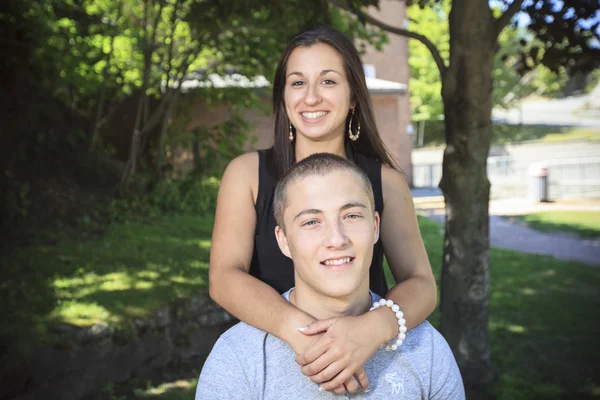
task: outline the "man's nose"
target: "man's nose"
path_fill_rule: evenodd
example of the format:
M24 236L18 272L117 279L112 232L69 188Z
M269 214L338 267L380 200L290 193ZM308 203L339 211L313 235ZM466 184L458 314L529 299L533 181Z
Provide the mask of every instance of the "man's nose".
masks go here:
M337 221L334 223L329 224L329 228L327 231L326 246L330 248L343 248L348 244L349 240L342 222L341 221Z

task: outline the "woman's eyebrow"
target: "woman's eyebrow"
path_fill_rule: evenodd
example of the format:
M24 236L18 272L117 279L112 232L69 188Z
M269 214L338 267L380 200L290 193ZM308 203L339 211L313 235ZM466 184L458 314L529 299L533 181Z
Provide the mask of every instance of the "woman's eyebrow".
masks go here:
M321 71L320 76L326 75L327 73L332 72L342 76L342 74L336 70L332 69L326 69ZM302 72L294 71L290 73L286 76L288 77L292 75L297 75L303 77L304 77L304 74Z
M328 69L321 71L320 76L321 74L321 76L326 74L330 72L336 73L337 74L341 76L342 76L342 74L336 70L332 69Z

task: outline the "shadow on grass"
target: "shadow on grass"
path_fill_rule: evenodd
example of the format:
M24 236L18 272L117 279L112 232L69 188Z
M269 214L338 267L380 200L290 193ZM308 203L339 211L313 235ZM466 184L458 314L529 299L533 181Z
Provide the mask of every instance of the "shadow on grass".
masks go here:
M597 339L600 334L600 322L598 311L600 307L600 269L571 262L560 261L547 256L531 255L494 248L490 250L490 333L492 363L498 374L498 380L489 390L498 400L599 398L600 378L596 369L600 363L600 346ZM435 276L439 279L442 256L442 225L420 217L419 222ZM437 326L439 310L428 319Z
M142 382L133 381L128 384L123 384L116 386L107 384L101 393L94 395L93 400L124 400L135 398L136 399L169 400L189 400L194 398L197 385L197 376L193 378L183 379L182 378L172 380L167 378L158 379L163 382L149 380ZM92 400L91 398L85 400Z
M155 372L155 374L147 376L143 378L132 378L129 382L118 384L108 384L99 392L82 400L115 400L138 399L167 400L188 400L194 398L198 379L204 360L199 358L192 358L192 359L171 364L167 367Z
M595 370L600 363L600 347L597 342L600 326L597 311L600 306L600 296L596 290L600 285L600 271L574 263L557 261L549 257L532 256L495 249L491 252L490 319L490 332L492 344L492 359L500 374L500 380L495 389L502 399L535 398L580 398L585 395L591 396L600 383Z
M197 289L208 286L208 263L212 225L212 217L174 216L160 218L150 224L128 223L110 227L103 237L83 240L65 240L53 246L34 246L16 251L7 259L3 260L5 266L1 272L0 294L4 300L2 310L5 321L0 329L0 339L5 351L28 351L37 343L50 339L49 331L57 322L81 326L102 322L114 325L125 323L133 318L144 318L177 299L187 297Z

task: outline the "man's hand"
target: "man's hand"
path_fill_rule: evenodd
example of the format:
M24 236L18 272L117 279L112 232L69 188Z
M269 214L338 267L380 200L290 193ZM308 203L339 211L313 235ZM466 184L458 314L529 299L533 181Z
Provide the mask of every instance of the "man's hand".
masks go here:
M380 344L386 340L381 333L368 322L371 312L359 317L346 316L327 319L313 322L301 331L304 335L322 335L313 347L296 358L297 363L301 365L303 374L307 376L315 383L321 383L321 387L325 390L341 393L349 392L354 393L360 389L368 390L370 384L363 366L377 350Z

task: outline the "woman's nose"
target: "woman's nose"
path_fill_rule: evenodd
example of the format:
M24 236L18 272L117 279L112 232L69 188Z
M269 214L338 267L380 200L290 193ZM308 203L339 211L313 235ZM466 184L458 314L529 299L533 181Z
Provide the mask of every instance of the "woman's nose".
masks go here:
M313 106L317 104L321 101L321 97L319 91L319 89L317 85L308 85L307 91L306 94L304 101L307 105Z

